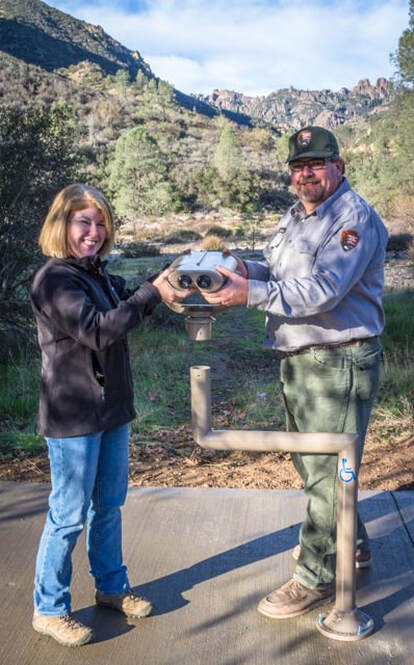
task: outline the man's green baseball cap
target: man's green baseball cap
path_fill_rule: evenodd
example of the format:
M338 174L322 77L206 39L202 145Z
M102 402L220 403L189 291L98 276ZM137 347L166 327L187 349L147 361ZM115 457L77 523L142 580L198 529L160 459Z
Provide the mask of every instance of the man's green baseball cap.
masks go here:
M322 127L316 126L308 126L294 133L289 139L289 153L287 161L289 163L298 159L307 157L322 158L331 158L339 155L339 148L335 137L332 132Z

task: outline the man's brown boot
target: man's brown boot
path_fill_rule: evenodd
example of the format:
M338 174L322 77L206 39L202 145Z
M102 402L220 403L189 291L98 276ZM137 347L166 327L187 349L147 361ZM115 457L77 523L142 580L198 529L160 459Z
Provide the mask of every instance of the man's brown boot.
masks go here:
M32 624L34 630L38 632L53 638L62 645L71 647L84 645L92 640L93 636L93 632L91 628L85 626L76 619L70 614L60 617L39 615L37 612L34 612Z
M318 606L326 603L333 599L334 595L334 588L332 585L311 589L306 587L293 578L279 588L275 590L260 601L257 608L260 613L270 618L282 619L295 617L306 613Z
M140 618L148 616L152 610L152 604L144 598L129 592L118 594L114 594L110 595L101 593L97 589L95 596L97 605L107 607L118 610L126 616L134 618Z

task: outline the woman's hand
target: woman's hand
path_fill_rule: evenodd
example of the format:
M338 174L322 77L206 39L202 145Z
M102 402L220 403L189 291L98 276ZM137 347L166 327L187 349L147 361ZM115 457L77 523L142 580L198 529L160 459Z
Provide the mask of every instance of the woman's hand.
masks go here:
M165 304L179 302L186 298L196 290L192 288L184 290L179 290L172 287L168 280L168 276L174 271L170 268L167 268L160 273L152 282L153 286L155 286L160 294L161 299Z
M217 271L226 277L226 283L220 290L213 292L202 291L203 298L210 304L228 307L239 305L246 305L248 298L248 280L237 272L230 271L222 266L217 266Z

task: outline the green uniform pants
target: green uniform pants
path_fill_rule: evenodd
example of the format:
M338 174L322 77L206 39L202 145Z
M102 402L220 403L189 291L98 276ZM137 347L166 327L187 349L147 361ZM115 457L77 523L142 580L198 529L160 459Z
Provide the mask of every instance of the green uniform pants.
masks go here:
M312 349L302 354L284 358L281 364L281 380L286 409L288 431L311 432L332 432L359 433L361 438L360 459L363 451L364 440L373 403L378 388L382 350L377 337L340 348ZM298 454L294 453L292 460L303 481L305 492L308 498L307 513L300 532L300 543L301 549L294 576L300 582L310 588L332 583L335 575L337 485L337 454ZM369 546L366 530L358 515L357 547L368 550Z

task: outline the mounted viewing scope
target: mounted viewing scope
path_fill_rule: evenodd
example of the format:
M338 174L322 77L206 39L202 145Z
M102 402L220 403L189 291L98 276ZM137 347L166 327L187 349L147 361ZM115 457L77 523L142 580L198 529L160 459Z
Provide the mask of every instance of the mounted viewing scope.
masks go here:
M173 271L170 275L168 279L170 283L175 289L186 290L193 287L200 291L211 292L218 291L225 283L225 277L217 271L217 266L221 265L231 271L235 271L237 264L236 259L230 255L223 255L221 251L191 251L190 253L182 255L172 262L170 267Z
M217 266L221 265L232 271L236 271L237 261L232 255L223 255L221 251L193 251L179 257L170 264L172 271L167 279L174 288L182 290L188 290L193 286L201 296L206 292L218 291L226 282L226 277L217 271ZM169 308L178 313L185 315L185 326L188 338L194 341L202 341L211 339L212 333L212 325L215 320L213 315L220 312L225 312L227 308L222 305L214 305L204 302L200 303L194 302L183 303L166 303Z

